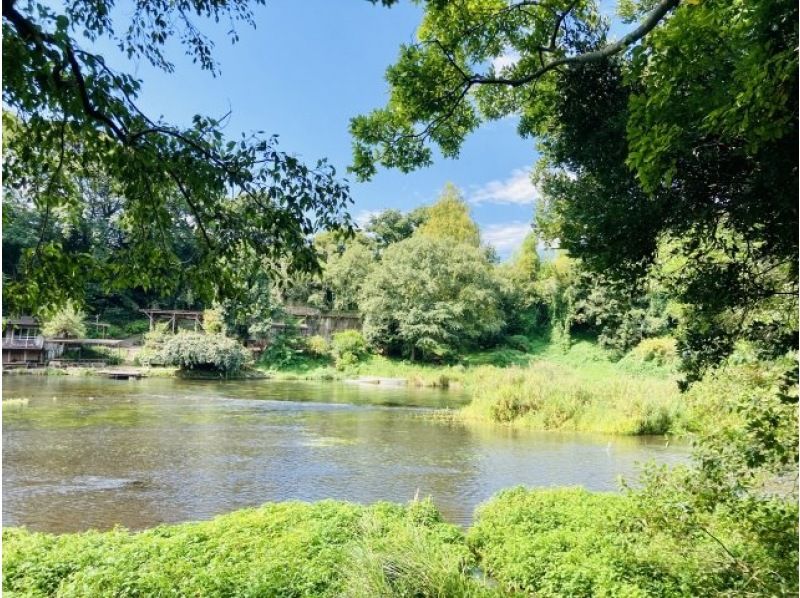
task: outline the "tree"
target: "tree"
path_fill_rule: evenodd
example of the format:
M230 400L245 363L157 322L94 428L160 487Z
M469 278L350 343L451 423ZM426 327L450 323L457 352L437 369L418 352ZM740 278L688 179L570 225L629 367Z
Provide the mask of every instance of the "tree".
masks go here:
M420 226L426 222L428 209L426 206L421 206L408 213L404 213L394 209L388 209L371 216L365 227L365 231L374 238L379 249L384 249L388 246L410 237Z
M225 313L221 306L217 304L211 308L203 310L203 330L208 334L225 334Z
M343 211L350 201L348 187L335 179L335 170L322 161L310 167L276 148L276 139L255 134L232 140L222 134L225 119L195 116L191 127L183 128L144 115L135 104L142 82L112 69L102 55L81 48L75 38L80 34L92 43L102 38L118 46L131 60L143 59L168 72L173 68L164 51L177 30L189 54L205 69L216 74L211 41L203 35L196 20L210 19L252 24L252 9L246 0L158 2L137 2L127 17L130 24L120 31L113 17L111 0L69 2L58 11L45 3L3 2L4 106L14 116L4 117L4 195L13 195L37 212L40 222L36 245L25 253L21 270L4 284L6 310L21 311L64 300L63 287L76 294L90 277L110 286L139 285L147 289L168 286L176 271L182 271L207 299L232 293L242 278L227 268L245 248L274 262L288 257L294 269L315 270L318 262L308 236L325 228L350 229L350 219ZM71 250L49 233L51 217L62 209L78 215L87 205L79 187L99 181L109 182L108 200L116 203L124 244L111 250L110 264L97 262L91 254ZM188 265L170 246L171 231L182 224L188 227L196 246Z
M532 133L531 120L537 120L542 108L536 98L543 90L552 89L559 75L572 67L604 61L625 51L652 31L679 4L679 0L646 1L641 4L652 9L634 29L616 41L608 42L605 38L607 23L600 15L597 4L591 0L555 0L551 2L481 0L465 3L431 1L425 2L425 14L417 33L417 43L402 46L398 62L386 71L391 94L386 107L352 119L350 128L354 138L353 171L361 178L372 177L378 164L407 171L430 164L432 160L431 144L435 144L445 157L456 157L465 138L483 122L517 113L521 114L520 132Z
M451 239L455 242L470 245L477 248L480 244L480 234L477 226L470 216L469 209L460 192L452 183L448 183L443 190L437 202L427 209L425 222L419 227L418 234L422 236L429 236L435 238L446 238Z
M481 250L473 246L455 243L452 239L415 235L410 238L390 246L384 253L379 267L374 268L364 283L360 301L361 312L364 320L364 334L370 344L385 352L407 355L412 359L441 360L460 350L476 346L499 333L503 326L497 290L489 262Z
M377 164L408 170L429 164L435 144L447 158L456 156L466 136L484 121L516 114L521 135L538 137L542 159L537 167L542 198L537 214L538 229L590 269L621 281L639 281L664 263L679 264L662 283L688 307L681 347L689 381L731 352L738 337L759 342L765 355L776 355L797 345L798 235L797 200L797 4L784 0L678 2L674 0L620 2L622 18L640 23L617 41L608 41L608 27L595 2L504 3L487 0L467 4L428 2L416 44L402 47L399 61L386 72L391 89L388 105L350 123L355 142L353 170L364 179L374 174Z
M314 240L314 247L321 257L322 272L318 273L299 273L285 276L281 297L284 302L304 304L324 310L357 310L359 292L364 279L375 260L375 245L374 240L360 232L351 237L344 237L338 234L325 232L317 235Z
M67 338L82 338L86 336L85 312L77 308L73 302L69 301L61 308L57 311L46 321L42 327L42 332L46 337Z
M332 309L351 311L358 310L359 306L358 300L362 286L374 263L374 254L367 244L363 243L357 239L347 244L343 252L332 254L327 260L324 266L323 283L330 292L332 298L331 305Z
M547 307L539 287L540 282L541 264L537 250L538 238L533 230L524 239L521 246L508 262L499 264L496 268L496 273L503 303L503 312L506 316L508 333L532 334L547 320Z

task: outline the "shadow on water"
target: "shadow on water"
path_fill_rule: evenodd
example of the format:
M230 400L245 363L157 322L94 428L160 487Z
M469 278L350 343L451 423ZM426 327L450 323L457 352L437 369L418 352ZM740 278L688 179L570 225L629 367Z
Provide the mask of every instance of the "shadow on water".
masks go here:
M619 475L636 476L637 463L653 459L671 464L686 459L686 448L666 445L664 438L638 438L528 432L493 426L472 427L427 417L435 409L459 407L468 399L457 391L405 388L381 388L335 383L252 381L220 382L155 379L116 381L94 378L16 376L4 378L3 399L16 399L3 408L3 513L5 525L26 525L32 529L57 532L110 528L117 524L136 529L163 523L202 519L224 512L269 501L338 499L369 503L381 500L404 501L430 495L448 520L468 525L475 506L502 488L520 484L535 486L582 485L593 490L615 490Z

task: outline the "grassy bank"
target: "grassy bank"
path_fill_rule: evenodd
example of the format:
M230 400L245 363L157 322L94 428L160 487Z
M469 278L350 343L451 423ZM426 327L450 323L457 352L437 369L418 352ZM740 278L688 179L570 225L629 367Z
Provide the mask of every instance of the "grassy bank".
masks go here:
M789 516L780 520L785 527L771 530L773 537L764 538L725 515L705 519L705 528L686 533L672 530L670 525L653 525L654 515L637 494L618 495L589 492L579 488L542 491L515 488L503 491L477 510L475 526L468 532L467 541L485 571L510 595L639 597L650 596L797 596L797 546L796 505L774 499L775 510L789 509Z
M742 559L733 562L712 537L700 534L689 539L643 527L635 496L591 493L581 489L533 490L517 488L504 491L477 509L475 525L466 532L444 522L429 500L403 506L381 503L367 507L342 502L278 503L240 511L205 522L165 526L137 533L121 530L52 535L7 528L3 533L3 591L15 596L263 596L300 597L351 596L355 597L396 596L460 597L533 595L542 596L672 596L739 595L750 586L748 563L780 575L784 589L797 592L796 557L789 549L770 555L752 550L738 531L719 524L710 530Z
M55 536L12 529L3 531L3 591L20 596L282 596L487 596L490 591L468 573L476 563L459 529L443 522L435 508L427 501L405 507L383 503L368 507L341 502L325 501L313 504L293 503L268 504L259 508L243 510L205 522L160 527L135 534L121 530Z
M299 360L290 367L268 370L268 375L276 379L339 380L363 377L402 378L411 385L443 388L456 387L465 389L472 399L470 404L458 412L441 415L472 424L491 423L542 430L576 431L630 435L681 432L694 426L678 391L674 374L669 366L633 353L620 361L612 362L608 354L589 341L576 342L566 351L543 340L533 340L528 351L506 348L466 355L457 365L429 365L371 356L360 363L339 370L324 360Z
M387 378L404 380L411 386L463 389L471 398L471 403L459 411L438 414L472 425L493 424L533 429L632 435L678 433L697 428L697 422L678 391L674 374L669 365L652 358L651 354L634 351L621 360L611 361L609 355L592 342L585 340L573 343L567 351L542 339L531 339L526 351L508 347L465 355L456 364L438 365L410 362L372 355L359 362L337 369L329 359L298 355L289 366L278 368L261 367L238 372L235 379L254 379L266 377L281 380L303 380L332 381L362 378ZM181 371L174 368L140 368L148 377L180 376L200 379L219 379L221 375L200 370ZM84 368L70 368L62 370L19 370L25 373L79 376L96 374L95 370Z
M473 373L468 388L473 399L455 417L468 422L495 422L520 427L542 430L578 431L628 435L659 434L681 431L689 426L688 414L674 380L629 374L606 367L580 368L541 359L525 367L497 368L481 368Z

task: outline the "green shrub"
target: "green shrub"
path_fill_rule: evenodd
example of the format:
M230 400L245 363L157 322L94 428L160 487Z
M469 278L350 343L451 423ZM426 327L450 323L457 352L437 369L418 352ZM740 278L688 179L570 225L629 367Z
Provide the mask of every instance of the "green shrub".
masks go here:
M114 596L285 596L289 597L366 596L476 596L488 590L466 573L475 563L457 527L444 523L429 502L414 503L407 507L381 503L369 507L331 501L310 504L289 502L242 510L204 522L162 526L134 534L123 530L56 535L29 532L23 529L3 528L3 589L10 594L75 597Z
M125 336L133 336L147 333L149 330L149 320L136 320L127 323L121 328Z
M45 321L42 327L42 334L47 337L53 337L64 338L68 337L77 338L85 338L87 333L87 328L85 322L86 314L82 310L78 309L72 301L68 301L64 306Z
M475 524L468 534L469 545L478 555L484 568L505 590L544 597L647 596L703 596L724 594L729 582L722 570L726 564L710 552L714 540L707 537L691 543L657 532L652 533L640 525L635 504L629 496L587 492L581 489L529 490L520 487L503 491L478 509Z
M137 354L134 362L144 366L153 366L164 365L161 350L165 342L171 333L169 331L166 323L157 323L153 329L144 334L144 344L141 350Z
M641 489L630 492L637 510L634 517L645 528L684 545L683 558L706 562L707 576L714 581L713 595L798 596L798 526L797 477L798 449L797 368L796 354L769 362L739 362L735 360L710 372L684 395L700 431L694 439L692 465L672 468L649 466L640 480Z
M227 376L237 373L250 364L252 358L248 350L236 340L220 334L205 334L185 331L181 331L174 335L167 336L158 352L158 360L161 364L177 366L184 370L202 370L219 372Z
M303 356L306 346L302 337L299 336L295 330L289 330L274 335L260 357L259 364L272 368L288 368L304 360Z
M313 357L321 358L330 356L331 347L329 342L322 336L317 335L309 337L306 341L306 351Z
M340 369L357 364L368 355L368 351L367 344L362 334L355 330L346 330L333 335L331 346L331 350L336 363L336 367Z
M659 367L675 365L678 359L677 346L676 339L669 337L652 338L644 339L626 355L624 359L632 362L641 363L651 363Z
M531 356L526 352L511 348L498 348L490 350L471 354L464 358L464 364L474 366L483 365L490 365L498 367L505 367L513 365L526 365L531 361Z
M203 328L206 333L213 334L225 334L225 313L221 306L215 304L214 308L203 310Z
M526 353L531 351L531 343L527 336L521 335L512 335L505 339L505 344L512 349L522 352Z

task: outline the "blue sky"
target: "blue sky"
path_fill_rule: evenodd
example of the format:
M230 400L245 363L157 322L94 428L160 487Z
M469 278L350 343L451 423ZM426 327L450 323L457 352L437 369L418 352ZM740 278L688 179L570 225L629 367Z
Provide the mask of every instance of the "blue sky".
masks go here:
M351 140L347 129L350 117L384 105L389 90L384 78L385 68L395 60L401 42L411 42L422 14L419 7L406 2L387 10L362 0L268 0L266 7L256 7L257 29L239 25L240 42L232 45L225 35L227 28L204 22L202 30L214 40L221 74L215 78L192 63L177 45L168 52L178 68L172 75L160 72L141 60L137 65L116 57L113 65L144 80L139 105L151 116L162 115L170 121L187 125L195 113L217 116L233 111L226 132L234 138L242 131L261 130L279 135L281 149L298 155L310 162L325 156L343 176L351 158ZM533 213L534 191L527 174L536 157L533 140L519 138L512 118L485 125L468 139L458 160L437 159L431 167L408 174L381 169L371 182L357 183L349 176L354 204L352 214L358 219L386 208L408 209L433 201L446 182L451 181L463 190L486 242L494 244L502 258L509 255L528 231Z

